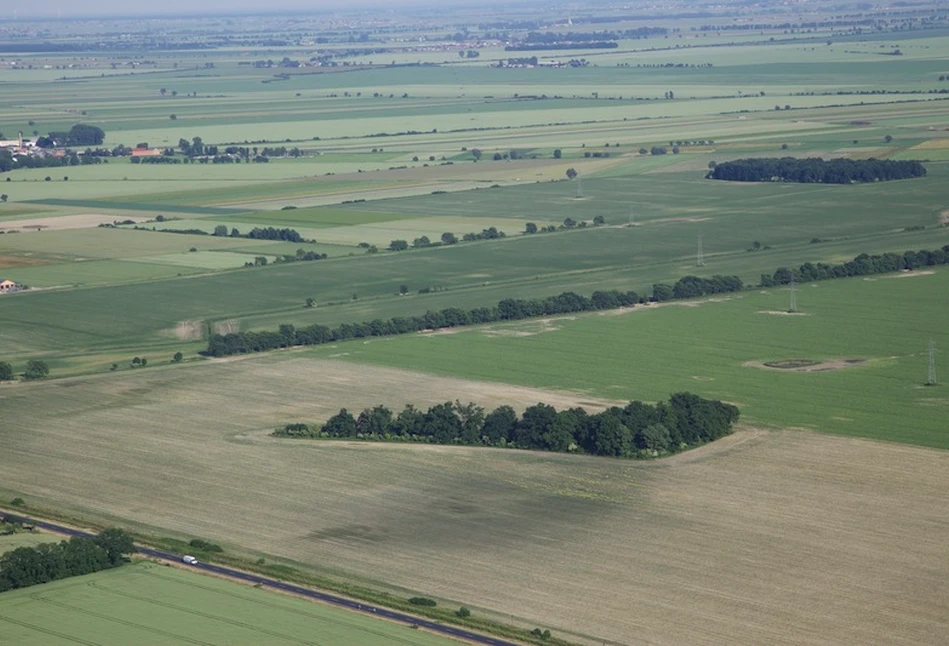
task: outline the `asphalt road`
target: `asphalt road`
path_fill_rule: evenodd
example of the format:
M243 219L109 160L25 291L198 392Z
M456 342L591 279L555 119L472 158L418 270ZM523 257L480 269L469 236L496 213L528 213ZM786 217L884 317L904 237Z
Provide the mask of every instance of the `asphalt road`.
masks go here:
M381 607L365 603L243 571L202 562L192 565L181 565L192 569L226 576L317 600L340 607L412 626L417 626L432 632L489 646L519 646L514 642L506 641L466 630L462 628L444 624ZM39 520L27 519L37 527L66 535L87 538L94 538L95 534ZM146 556L180 562L181 555L138 546L138 552Z

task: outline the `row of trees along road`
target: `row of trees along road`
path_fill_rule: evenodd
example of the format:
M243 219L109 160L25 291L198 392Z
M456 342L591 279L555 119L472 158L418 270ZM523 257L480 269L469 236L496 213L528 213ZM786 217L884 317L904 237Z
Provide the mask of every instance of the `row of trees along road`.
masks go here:
M558 314L605 310L633 306L650 300L633 292L595 291L589 298L569 291L542 299L504 299L494 307L484 307L468 310L453 308L427 312L422 316L396 317L386 320L380 319L359 323L345 323L333 328L317 324L298 329L290 324L281 325L278 331L240 332L210 335L207 354L218 357L302 345L317 345L355 338L396 335L422 331L498 322L511 321ZM692 297L727 291L739 291L744 287L741 279L735 276L704 279L690 276L681 279L674 285L657 284L654 288L654 301L677 299L676 292Z
M712 441L730 433L740 414L736 407L716 400L708 400L691 393L674 393L668 401L652 405L634 400L623 408L613 407L593 415L580 407L559 411L547 404L539 403L526 409L520 418L511 406L502 406L487 414L482 407L457 401L435 405L424 412L409 404L396 417L385 405L363 410L357 418L343 408L320 427L301 423L288 424L273 433L278 437L356 438L379 441L405 441L527 449L632 458L654 457Z
M706 174L707 179L752 182L763 182L778 181L804 183L822 183L839 184L862 183L921 177L926 176L926 168L918 161L881 160L872 158L863 160L838 158L825 161L821 158L810 158L802 159L787 157L783 158L749 158L719 163Z
M57 543L46 543L31 547L21 547L0 556L0 592L21 588L116 567L126 562L126 556L136 551L130 536L119 528L109 528L93 538L74 537ZM23 524L20 518L8 515L3 521L7 524Z
M918 269L924 267L949 264L949 244L941 248L932 250L907 251L903 253L887 253L875 255L861 254L850 261L838 264L816 263L805 263L796 268L779 267L772 275L761 274L759 286L770 287L789 284L793 281L798 283L876 274Z

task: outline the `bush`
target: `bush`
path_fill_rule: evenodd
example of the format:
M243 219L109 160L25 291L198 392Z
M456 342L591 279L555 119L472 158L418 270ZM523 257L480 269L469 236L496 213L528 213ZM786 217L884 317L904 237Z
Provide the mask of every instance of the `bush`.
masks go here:
M20 507L25 506L25 502L22 498L18 497L16 497L10 502L11 506Z
M409 599L409 603L419 606L426 607L433 607L437 606L436 601L429 598L421 597L413 597Z
M471 616L471 611L466 607L462 606L455 614L460 618L467 618Z
M201 550L207 552L223 552L223 548L218 545L196 537L189 542L189 546L197 550Z

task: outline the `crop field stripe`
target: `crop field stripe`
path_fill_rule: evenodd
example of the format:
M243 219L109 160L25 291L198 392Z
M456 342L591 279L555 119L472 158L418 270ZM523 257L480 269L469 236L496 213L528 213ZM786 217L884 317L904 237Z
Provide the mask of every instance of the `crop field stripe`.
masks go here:
M114 623L146 633L164 636L199 646L215 646L214 643L199 640L180 634L122 619L116 616L97 612L51 599L40 592L36 592L31 597L46 604L58 607L77 614L95 618L105 622Z
M366 632L389 640L412 645L413 641L392 636L389 632L372 630L359 625L355 622L344 620L341 614L339 619L331 617L320 617L312 613L296 608L290 608L266 601L262 598L253 598L232 592L227 592L199 584L195 581L183 581L170 578L149 570L143 572L143 575L167 581L173 581L178 584L215 593L217 595L226 595L257 605L314 619L324 623L334 624L362 632ZM216 619L262 632L267 632L262 629L207 613L199 613L188 608L179 607L172 604L157 604L177 610ZM146 597L140 597L127 593L123 593L99 586L100 588L112 593L151 603L159 603ZM278 636L283 636L276 633L273 633Z
M106 209L136 211L163 211L171 213L189 213L205 215L229 215L247 212L247 209L235 208L178 205L134 202L127 201L66 199L62 198L46 198L48 199L27 200L27 203L54 206L75 207L97 209Z
M59 631L45 631L68 642L98 646L122 643L148 643L152 640L213 646L225 643L289 643L313 646L328 646L336 644L379 644L398 643L406 646L449 643L444 637L423 631L411 632L406 626L390 623L377 616L357 613L304 599L249 587L238 582L165 567L154 563L139 561L130 565L89 576L84 576L13 592L10 596L11 607L20 609L16 620L2 614L0 623L5 620L28 629L43 632L44 628L28 618L34 615L43 616L52 608L60 617ZM102 645L92 635L103 635ZM253 608L259 608L264 614L255 615ZM76 635L66 632L67 627L76 630ZM167 624L181 629L165 630Z
M9 623L30 629L41 634L51 635L59 638L71 643L81 644L85 646L104 646L100 643L83 639L53 630L46 625L38 625L10 617L0 614L0 621L5 621Z
M220 616L212 613L204 612L191 608L125 592L118 591L92 582L93 587L104 592L124 598L133 600L187 614L224 623L244 629L287 640L295 643L316 646L320 646L320 642L310 641L303 641L278 632L244 622Z

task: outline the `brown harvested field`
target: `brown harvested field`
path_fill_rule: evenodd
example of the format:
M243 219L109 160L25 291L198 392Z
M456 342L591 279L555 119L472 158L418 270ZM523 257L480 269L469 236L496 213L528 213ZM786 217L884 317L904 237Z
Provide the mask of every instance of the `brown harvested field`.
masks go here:
M34 266L45 264L49 261L30 257L18 255L5 255L0 252L0 269L16 268Z
M560 406L588 398L277 354L244 360L155 368L77 379L0 387L0 474L25 498L143 527L157 527L287 558L364 580L383 582L535 626L629 644L941 644L949 630L949 521L944 493L949 485L949 452L793 431L744 431L702 449L655 463L488 449L276 440L264 431L285 421L314 421L342 406L355 409L382 401L394 407L410 400L421 406L450 398L473 399L489 406L547 401Z
M96 214L77 214L73 215L67 215L33 218L27 218L0 222L0 231L19 230L23 231L42 230L59 230L96 227L102 224L110 224L118 220L132 220L136 222L142 222L147 218L141 217L136 218L123 216Z

